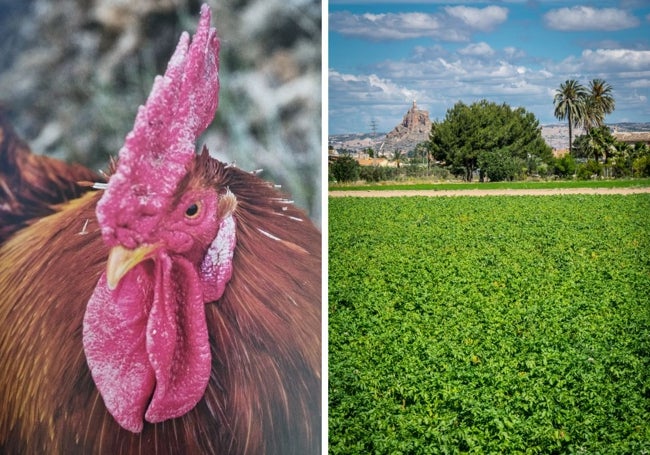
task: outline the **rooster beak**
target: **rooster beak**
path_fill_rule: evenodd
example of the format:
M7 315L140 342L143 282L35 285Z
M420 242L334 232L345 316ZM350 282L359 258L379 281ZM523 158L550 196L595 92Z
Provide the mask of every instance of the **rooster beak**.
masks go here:
M112 248L109 254L106 273L107 279L107 283L109 290L114 290L117 286L124 275L134 267L143 261L152 257L154 252L158 249L158 245L143 245L137 248L131 250L119 245Z

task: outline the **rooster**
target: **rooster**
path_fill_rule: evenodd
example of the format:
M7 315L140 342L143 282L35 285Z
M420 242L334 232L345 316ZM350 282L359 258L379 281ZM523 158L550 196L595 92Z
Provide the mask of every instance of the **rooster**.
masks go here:
M210 23L210 10L204 4L195 36L184 33L163 77L157 77L146 104L140 108L107 184L94 185L96 189L52 208L52 213L26 223L0 246L0 453L158 453L307 454L320 452L320 362L321 234L305 215L272 186L255 175L212 159L205 147L197 155L193 144L212 119L218 104L218 38Z

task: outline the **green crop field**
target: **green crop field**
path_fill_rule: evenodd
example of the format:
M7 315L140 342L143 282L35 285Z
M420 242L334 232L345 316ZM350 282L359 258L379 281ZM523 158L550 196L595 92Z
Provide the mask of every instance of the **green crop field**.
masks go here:
M329 206L329 454L516 454L650 454L650 194L623 196L606 195L370 199L330 198Z
M600 180L569 180L547 181L479 182L432 183L418 182L405 183L389 182L383 182L372 184L361 184L357 182L350 184L334 184L329 186L329 191L368 191L401 190L405 191L412 190L461 190L484 189L546 189L589 188L637 188L650 186L650 179L622 179Z

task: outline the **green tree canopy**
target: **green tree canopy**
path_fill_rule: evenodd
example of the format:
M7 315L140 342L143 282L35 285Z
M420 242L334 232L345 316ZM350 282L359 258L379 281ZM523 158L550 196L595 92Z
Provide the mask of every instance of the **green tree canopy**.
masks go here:
M525 167L524 162L521 158L515 157L506 149L500 149L490 153L484 153L479 156L478 164L480 168L482 177L487 175L491 181L511 181L517 178Z
M553 172L557 175L564 178L573 176L577 168L577 164L575 158L571 154L567 153L559 157L554 159L553 164Z
M349 156L341 156L331 164L331 173L334 179L339 182L344 182L355 181L359 179L360 171L360 167L357 161L353 158Z
M469 182L480 163L493 168L493 175L486 169L487 175L491 180L513 179L521 167L521 163L535 156L546 162L551 162L552 155L551 149L542 138L539 123L535 116L522 108L512 108L508 105L483 100L469 105L459 102L447 111L445 119L441 123L433 122L430 136L429 147L436 160L443 161L458 175L462 175ZM515 175L507 170L516 169Z

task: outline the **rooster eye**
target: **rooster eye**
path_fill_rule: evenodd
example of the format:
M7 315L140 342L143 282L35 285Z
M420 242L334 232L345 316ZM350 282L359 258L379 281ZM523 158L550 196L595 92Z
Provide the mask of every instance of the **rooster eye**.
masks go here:
M198 203L194 203L187 207L187 208L185 212L185 216L188 218L194 218L198 215L199 211L199 205Z

